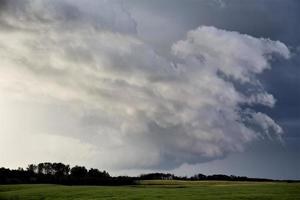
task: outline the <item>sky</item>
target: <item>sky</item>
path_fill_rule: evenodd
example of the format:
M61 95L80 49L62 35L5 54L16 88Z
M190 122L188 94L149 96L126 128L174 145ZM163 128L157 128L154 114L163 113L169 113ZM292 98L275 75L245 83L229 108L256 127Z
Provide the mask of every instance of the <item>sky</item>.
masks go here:
M222 174L279 179L300 179L300 136L298 132L300 125L300 36L300 28L296 20L300 18L300 2L296 0L254 0L250 1L236 0L163 0L0 0L0 166L13 168L24 167L31 163L48 162L62 162L69 164L104 169L115 175L130 175L158 171L190 176L197 173L212 174Z

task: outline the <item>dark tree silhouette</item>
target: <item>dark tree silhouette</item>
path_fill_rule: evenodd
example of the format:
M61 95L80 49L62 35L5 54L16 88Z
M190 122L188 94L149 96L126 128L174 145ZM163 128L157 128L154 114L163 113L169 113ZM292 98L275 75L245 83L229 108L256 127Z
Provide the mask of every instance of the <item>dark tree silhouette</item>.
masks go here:
M44 163L39 163L38 166L38 174L45 174L44 169Z
M101 178L109 178L110 176L108 172L104 171L102 172L97 169L95 169L91 168L88 172L88 176L90 177Z
M144 174L140 176L141 179L146 180L156 180L154 179L161 180L169 180L176 179L176 177L172 174L166 173L168 174L162 173L150 173L148 174Z
M191 180L206 180L207 178L208 177L202 174L197 174L193 176L192 175Z
M53 163L52 165L52 169L54 173L55 176L67 176L69 174L70 170L70 166L68 165L66 165L62 163Z
M32 174L36 174L38 172L38 168L37 165L31 164L29 166L28 164L27 171L34 173Z
M86 168L83 166L76 166L72 168L71 171L71 176L76 177L83 177L87 176L87 172L88 172Z

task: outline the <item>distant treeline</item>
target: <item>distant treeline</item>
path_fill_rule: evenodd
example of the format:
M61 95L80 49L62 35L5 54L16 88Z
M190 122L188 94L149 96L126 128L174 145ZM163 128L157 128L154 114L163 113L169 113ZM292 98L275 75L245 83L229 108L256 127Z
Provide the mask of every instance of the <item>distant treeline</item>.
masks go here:
M243 176L230 176L218 174L219 175L211 175L207 176L202 174L197 174L191 177L182 177L167 173L154 173L144 174L136 177L122 176L112 177L108 172L92 168L88 170L83 166L77 166L71 167L62 163L53 163L48 162L44 163L41 163L37 165L32 164L28 165L27 169L20 168L16 170L13 170L5 168L0 168L0 184L53 184L76 185L128 185L137 184L141 180L187 180L191 181L210 180L242 181L273 181L269 179L250 178Z
M216 180L227 181L274 181L270 179L254 178L249 178L245 176L239 176L229 175L231 176L220 174L210 175L206 176L206 175L200 173L190 177L184 177L176 176L173 174L167 173L152 173L148 174L143 174L138 177L141 180L185 180L190 181L213 180L218 181Z
M5 168L0 168L0 184L53 184L76 185L130 185L135 183L136 179L137 178L125 176L112 177L108 172L92 168L88 170L83 166L75 166L71 168L70 165L66 165L62 163L53 163L48 162L44 163L41 163L37 165L32 164L28 165L27 169L20 168L16 170L13 170Z

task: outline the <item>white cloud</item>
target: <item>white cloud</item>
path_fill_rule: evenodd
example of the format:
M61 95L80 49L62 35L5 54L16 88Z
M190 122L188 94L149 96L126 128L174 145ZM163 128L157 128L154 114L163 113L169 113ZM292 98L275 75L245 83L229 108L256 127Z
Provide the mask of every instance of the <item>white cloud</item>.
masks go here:
M214 71L218 70L228 76L230 76L243 82L255 81L251 79L253 75L261 73L270 67L268 61L272 58L272 54L278 54L287 59L290 55L288 48L282 43L278 41L273 41L263 38L259 39L246 35L241 34L237 32L229 32L224 30L220 30L214 27L201 27L188 33L187 40L178 42L177 44L173 46L173 51L181 57L185 59L192 56L196 62L201 62L209 66L210 70Z
M201 27L188 33L187 38L174 44L172 51L175 57L174 61L170 62L157 54L135 35L135 22L120 3L105 1L89 1L88 5L78 1L56 1L52 5L47 1L29 1L25 3L15 0L13 8L7 9L0 25L7 28L0 31L0 82L0 96L8 96L21 102L29 102L47 107L46 111L42 111L41 128L36 128L35 123L30 123L30 133L24 133L24 142L33 146L40 141L41 146L35 146L42 151L28 152L47 159L47 152L51 147L45 141L57 141L49 159L57 159L64 162L76 163L77 156L64 160L65 152L77 150L73 153L83 152L86 165L115 168L172 168L185 163L197 163L225 156L231 152L242 151L247 144L265 134L278 137L283 133L281 129L269 116L243 108L248 105L260 104L272 107L275 102L274 97L265 91L255 76L270 68L271 55L278 54L285 58L289 58L289 51L283 43L222 30L212 27ZM23 131L7 129L8 132L1 131L1 137L5 139L7 134L14 138L21 137ZM58 105L68 113L64 117L51 109ZM28 117L34 117L39 112L33 107ZM16 151L24 149L23 145L17 145ZM20 158L12 152L11 160ZM22 119L17 119L11 124L19 124ZM13 144L12 140L7 140L6 144ZM39 141L32 143L32 137ZM238 89L237 85L242 86L244 90ZM247 91L248 85L253 90ZM34 161L29 158L27 162ZM0 153L4 154L4 148Z

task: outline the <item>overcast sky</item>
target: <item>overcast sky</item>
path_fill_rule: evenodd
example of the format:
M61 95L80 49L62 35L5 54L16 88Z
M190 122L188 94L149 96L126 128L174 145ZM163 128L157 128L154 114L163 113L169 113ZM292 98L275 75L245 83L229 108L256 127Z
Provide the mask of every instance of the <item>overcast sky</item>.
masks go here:
M298 132L300 125L300 27L297 21L300 17L300 2L296 0L184 0L122 0L0 0L0 166L14 168L29 164L49 161L105 169L114 174L132 175L154 171L166 171L182 175L219 173L281 179L300 179L300 136Z

